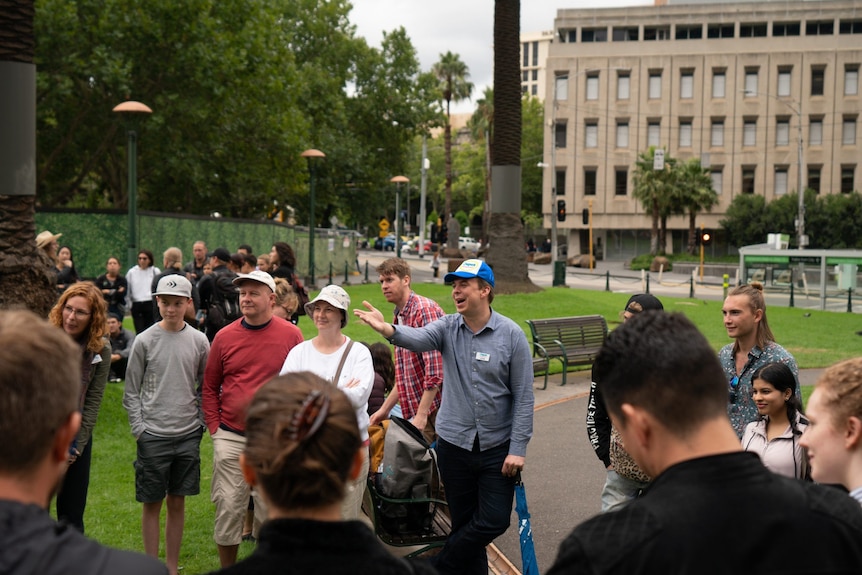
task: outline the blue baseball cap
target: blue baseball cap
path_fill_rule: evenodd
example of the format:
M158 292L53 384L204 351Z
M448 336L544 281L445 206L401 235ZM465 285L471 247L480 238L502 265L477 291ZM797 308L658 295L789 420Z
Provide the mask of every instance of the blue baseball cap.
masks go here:
M475 277L482 279L494 287L495 281L493 272L484 260L477 259L468 259L463 261L457 269L453 272L447 273L443 280L447 283L451 283L457 278L467 279Z

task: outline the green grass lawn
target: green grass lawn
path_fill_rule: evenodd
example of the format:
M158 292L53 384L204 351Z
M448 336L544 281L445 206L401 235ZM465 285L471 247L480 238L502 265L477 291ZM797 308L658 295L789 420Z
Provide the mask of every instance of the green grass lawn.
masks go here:
M86 519L88 535L108 545L141 551L140 519L141 507L134 499L134 473L135 445L122 404L123 384L108 384L95 434L92 473ZM862 326L859 314L807 311L792 308L772 307L768 309L769 323L778 341L795 356L801 368L820 368L860 354L862 338L854 333ZM620 313L629 295L564 288L549 288L539 293L499 296L494 300L493 309L515 320L530 338L526 319L593 314L603 314L613 330L620 322ZM212 538L214 507L209 498L212 470L212 443L207 436L201 443L202 467L201 495L186 498L186 525L180 564L187 575L202 573L219 568L216 547ZM681 311L698 326L716 350L729 342L722 324L721 302L661 297L667 311ZM384 300L377 284L349 286L353 308L360 307L362 300L368 300L389 318L393 307ZM419 284L414 286L417 292L437 300L448 314L454 312L450 288L440 284ZM344 333L359 341L383 341L383 338L351 317ZM300 326L306 339L316 334L309 317L301 317ZM252 552L252 543L242 543L240 558ZM803 396L807 399L811 389L803 388ZM126 327L132 330L130 318L126 318Z

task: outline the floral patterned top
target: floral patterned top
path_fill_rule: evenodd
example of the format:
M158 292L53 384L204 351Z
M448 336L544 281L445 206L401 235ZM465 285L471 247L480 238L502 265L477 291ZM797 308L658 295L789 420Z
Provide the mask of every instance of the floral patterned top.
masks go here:
M791 369L797 382L796 389L797 396L801 398L798 380L798 366L793 356L781 346L774 342L770 342L763 350L756 346L749 353L747 361L741 372L737 373L732 343L725 346L719 351L719 359L726 376L729 391L728 414L732 425L737 434L741 439L747 425L758 419L758 412L752 397L753 392L751 378L753 373L760 368L768 364L778 362L784 363Z

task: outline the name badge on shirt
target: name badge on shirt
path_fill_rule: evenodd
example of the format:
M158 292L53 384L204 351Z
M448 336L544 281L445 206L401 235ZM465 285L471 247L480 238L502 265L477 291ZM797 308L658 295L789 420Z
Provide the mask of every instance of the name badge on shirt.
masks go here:
M488 362L491 356L487 353L481 352L476 352L476 360L481 361Z

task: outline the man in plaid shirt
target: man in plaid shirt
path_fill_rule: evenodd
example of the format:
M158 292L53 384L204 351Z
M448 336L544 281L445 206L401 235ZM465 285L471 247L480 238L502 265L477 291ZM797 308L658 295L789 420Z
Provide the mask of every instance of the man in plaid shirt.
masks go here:
M369 425L375 425L387 418L395 403L400 403L402 416L423 432L430 443L436 438L434 423L440 402L440 393L443 377L442 357L439 351L417 353L395 346L396 384L380 409L371 416ZM444 312L438 304L430 299L416 294L410 287L411 278L409 265L402 258L388 258L376 268L384 297L395 306L395 317L393 323L413 327L421 327L443 316Z

